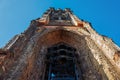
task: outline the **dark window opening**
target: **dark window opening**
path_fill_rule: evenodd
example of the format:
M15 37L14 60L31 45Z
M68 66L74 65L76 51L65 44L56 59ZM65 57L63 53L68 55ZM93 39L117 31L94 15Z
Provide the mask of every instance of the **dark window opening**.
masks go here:
M54 17L54 20L59 20L59 17Z
M66 46L64 45L59 45L59 49L66 49Z
M70 51L73 51L73 48L69 47L66 48Z
M48 49L47 60L48 62L46 63L46 67L45 80L77 80L76 69L75 65L76 66L74 59L75 55L74 57L75 51L73 52L68 51L72 48L73 50L73 48L63 44L60 44L49 48Z
M59 53L61 55L66 55L66 51L62 50L60 50Z
M58 48L57 47L53 47L53 51L57 50Z
M67 20L67 18L65 17L61 17L62 20Z

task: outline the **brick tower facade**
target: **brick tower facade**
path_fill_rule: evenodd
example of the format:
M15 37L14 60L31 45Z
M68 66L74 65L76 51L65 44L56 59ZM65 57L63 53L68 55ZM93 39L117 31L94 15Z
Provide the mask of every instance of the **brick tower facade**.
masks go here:
M91 26L91 24L85 21L81 20L73 14L73 12L68 8L64 9L66 10L50 8L44 13L42 17L32 21L28 29L24 32L18 35L17 35L12 39L9 42L3 49L0 49L0 80L120 80L120 48L116 45L114 44L112 40L108 38L97 33Z

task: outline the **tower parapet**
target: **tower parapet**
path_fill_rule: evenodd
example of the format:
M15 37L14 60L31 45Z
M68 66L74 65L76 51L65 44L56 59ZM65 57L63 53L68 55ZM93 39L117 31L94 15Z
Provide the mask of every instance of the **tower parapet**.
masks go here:
M59 8L60 9L51 8L47 10L40 19L36 20L39 22L39 25L46 25L61 26L76 26L83 27L83 24L81 20L79 19L74 15L73 15L72 11L68 8L67 8L63 10Z

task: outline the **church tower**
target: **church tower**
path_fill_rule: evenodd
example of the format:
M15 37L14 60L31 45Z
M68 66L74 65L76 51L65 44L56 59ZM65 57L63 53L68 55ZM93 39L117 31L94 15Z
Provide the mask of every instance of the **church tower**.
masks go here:
M97 33L92 27L90 23L82 20L77 17L73 13L69 8L63 9L65 10L59 9L50 8L44 13L42 17L31 21L30 25L27 30L11 39L8 43L4 48L0 49L0 80L120 80L120 48L109 38L105 36L103 36Z

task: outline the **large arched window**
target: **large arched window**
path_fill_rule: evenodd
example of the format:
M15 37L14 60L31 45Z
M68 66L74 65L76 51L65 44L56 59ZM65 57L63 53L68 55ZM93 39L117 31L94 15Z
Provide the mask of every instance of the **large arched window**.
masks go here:
M45 80L77 80L76 71L75 56L75 51L77 51L73 48L63 43L59 43L59 44L53 46L49 48L48 47L48 52L46 56L47 62L46 72L46 76Z

